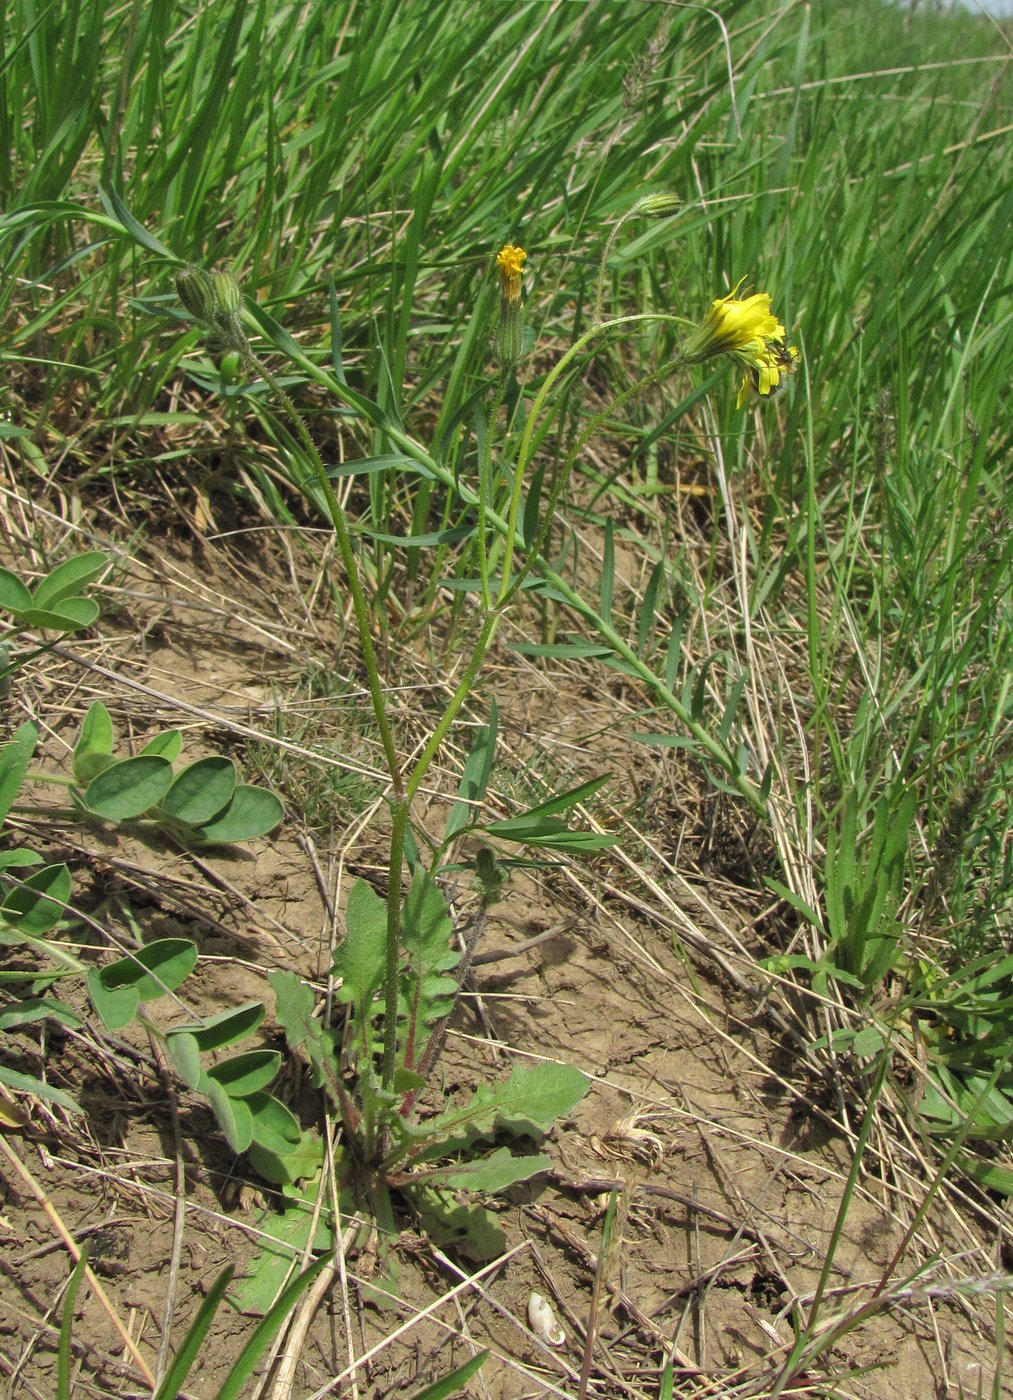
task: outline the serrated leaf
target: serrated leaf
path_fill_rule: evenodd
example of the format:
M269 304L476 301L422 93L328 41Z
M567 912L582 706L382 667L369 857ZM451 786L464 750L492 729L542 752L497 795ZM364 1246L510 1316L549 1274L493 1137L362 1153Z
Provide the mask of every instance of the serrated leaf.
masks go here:
M589 1086L588 1078L572 1066L547 1061L533 1066L516 1066L506 1083L480 1085L464 1105L448 1110L417 1126L414 1131L420 1138L431 1141L445 1139L463 1132L471 1138L489 1137L499 1128L520 1135L541 1136L560 1118L569 1113L583 1098Z
M496 1218L489 1210L475 1203L461 1203L433 1188L413 1187L405 1191L415 1209L428 1236L440 1247L449 1247L475 1262L485 1262L503 1253L506 1247L505 1235L496 1222Z
M338 1090L340 1075L338 1063L330 1033L313 1015L314 998L311 989L292 972L272 971L267 977L276 997L275 1017L284 1032L288 1044L296 1053L303 1053L316 1072L316 1080L323 1083L336 1109L340 1107L340 1096Z
M166 759L153 755L141 755L115 762L98 775L87 787L83 799L86 809L108 821L118 822L137 818L161 802L172 782L172 766Z
M102 574L109 564L109 556L100 552L88 552L67 560L49 573L36 587L32 595L32 605L39 609L51 609L85 588Z
M367 882L358 879L350 890L346 911L346 936L335 952L332 973L342 981L336 995L341 1002L354 1002L360 1022L368 1019L372 999L384 980L387 933L387 907Z
M552 1159L544 1154L514 1156L507 1147L502 1147L485 1157L448 1166L445 1171L439 1167L439 1182L449 1188L494 1194L537 1174L552 1169Z
M479 810L478 805L485 796L495 757L498 729L498 710L493 699L488 723L480 728L476 735L457 790L457 798L448 816L443 839L447 844L460 832L475 822Z
M282 1211L267 1208L256 1219L258 1247L250 1273L238 1282L231 1295L234 1305L244 1314L261 1315L267 1313L277 1298L295 1262L304 1254L311 1243L310 1237L315 1216L314 1190L308 1187L296 1193L283 1192L284 1207ZM330 1249L332 1244L331 1232L325 1225L326 1216L322 1214L311 1246L316 1249Z

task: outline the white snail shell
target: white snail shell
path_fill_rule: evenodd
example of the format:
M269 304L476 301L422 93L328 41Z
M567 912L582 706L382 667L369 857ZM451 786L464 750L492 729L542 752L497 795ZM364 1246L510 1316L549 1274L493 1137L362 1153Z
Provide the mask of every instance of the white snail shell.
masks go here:
M551 1306L541 1294L532 1291L529 1298L527 1312L529 1325L533 1333L543 1342L554 1347L560 1347L566 1343L566 1333L556 1318Z

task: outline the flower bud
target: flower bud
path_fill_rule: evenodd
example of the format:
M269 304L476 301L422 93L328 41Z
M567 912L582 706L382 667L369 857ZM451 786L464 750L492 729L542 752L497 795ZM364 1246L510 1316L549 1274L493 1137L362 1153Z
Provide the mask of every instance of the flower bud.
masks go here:
M521 273L527 254L522 248L507 243L495 258L501 281L500 319L496 340L496 350L501 363L505 367L514 366L523 356L523 320L521 312Z
M634 215L641 215L655 217L663 217L675 212L680 206L682 202L678 196L672 193L661 192L646 195L639 199L630 212Z
M216 309L219 313L229 316L233 315L239 311L242 299L240 287L230 272L215 272L212 277L213 291Z
M180 300L195 319L203 323L210 321L216 310L216 299L214 285L210 276L202 269L195 266L187 266L176 275L176 287Z

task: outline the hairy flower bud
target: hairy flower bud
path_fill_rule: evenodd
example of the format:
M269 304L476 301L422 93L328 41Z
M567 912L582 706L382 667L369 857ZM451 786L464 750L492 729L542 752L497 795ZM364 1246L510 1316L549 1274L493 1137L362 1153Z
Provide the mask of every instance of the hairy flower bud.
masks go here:
M176 274L176 287L180 300L195 319L206 324L211 320L216 310L216 300L214 284L210 276L202 269L195 266L187 266Z
M240 287L230 272L215 272L212 277L213 291L217 311L224 315L230 316L238 313L241 305L242 297Z
M663 217L675 212L680 206L682 202L678 196L672 193L659 192L643 196L633 207L630 214L657 217Z

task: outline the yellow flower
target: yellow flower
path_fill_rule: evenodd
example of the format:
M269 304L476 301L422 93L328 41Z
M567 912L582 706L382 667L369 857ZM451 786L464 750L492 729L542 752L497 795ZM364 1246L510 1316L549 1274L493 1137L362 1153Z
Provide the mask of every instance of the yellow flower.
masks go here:
M763 398L780 391L799 360L798 348L787 344L785 326L771 313L769 293L755 293L744 298L736 296L742 281L727 296L715 300L703 321L689 336L683 348L683 355L686 362L697 363L725 353L745 371L737 402L740 407L754 390Z
M788 375L793 372L800 358L798 348L786 345L783 340L771 339L766 350L758 354L741 352L733 353L732 357L744 367L745 373L736 401L736 408L742 407L754 391L762 397L772 397L783 390L786 385Z
M509 303L514 304L519 302L521 293L521 276L523 265L527 256L526 252L518 246L507 244L500 251L496 259L496 264L500 272L503 298Z

